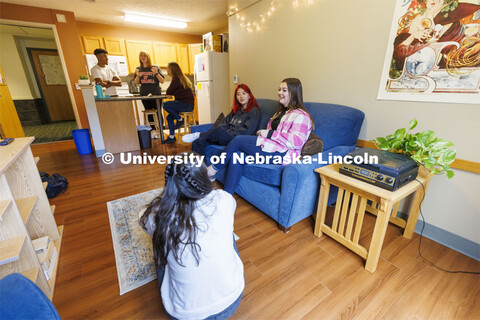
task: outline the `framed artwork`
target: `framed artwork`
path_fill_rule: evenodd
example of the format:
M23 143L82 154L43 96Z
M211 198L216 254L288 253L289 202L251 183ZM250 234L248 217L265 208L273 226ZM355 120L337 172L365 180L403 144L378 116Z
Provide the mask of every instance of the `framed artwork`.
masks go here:
M382 74L377 99L439 102L480 104L480 0L397 0Z

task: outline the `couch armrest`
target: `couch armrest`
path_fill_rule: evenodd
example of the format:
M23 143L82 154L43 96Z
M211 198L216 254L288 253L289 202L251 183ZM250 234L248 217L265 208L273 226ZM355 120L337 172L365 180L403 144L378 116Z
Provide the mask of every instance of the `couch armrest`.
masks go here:
M190 126L191 132L191 133L200 132L204 132L209 130L213 128L213 123L207 123L209 124L194 125Z
M312 164L291 164L286 166L282 174L280 206L279 213L279 218L278 222L283 226L287 228L314 213L316 210L318 199L318 194L320 183L320 178L318 173L314 172L315 169L327 165L329 156L335 156L340 155L342 156L355 149L355 145L351 146L341 146L332 148L321 153L322 159L321 163L318 161L312 161ZM314 155L311 159L318 159L318 155ZM332 190L329 195L332 196Z

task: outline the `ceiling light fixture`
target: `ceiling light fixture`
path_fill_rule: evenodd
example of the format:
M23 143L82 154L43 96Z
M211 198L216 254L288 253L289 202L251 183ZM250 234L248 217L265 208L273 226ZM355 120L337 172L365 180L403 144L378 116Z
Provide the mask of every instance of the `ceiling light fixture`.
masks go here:
M175 28L184 29L187 27L187 23L185 21L169 19L153 16L144 15L131 13L125 13L124 20L128 22L134 22L138 23L154 25Z

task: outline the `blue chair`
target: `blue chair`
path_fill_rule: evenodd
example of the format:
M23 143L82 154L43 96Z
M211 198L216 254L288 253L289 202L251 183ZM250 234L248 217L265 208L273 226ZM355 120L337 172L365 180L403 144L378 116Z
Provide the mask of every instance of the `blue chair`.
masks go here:
M319 176L314 169L324 166L330 156L343 156L355 149L358 137L364 118L364 112L350 107L334 104L307 102L305 106L312 116L315 123L314 133L324 141L324 149L321 155L323 161L318 161L318 155L311 157L317 160L310 164L291 164L287 165L259 164L245 165L236 193L276 221L280 229L285 232L289 231L291 226L316 212L320 182ZM278 101L267 99L257 99L262 114L259 129L265 129L269 120L278 109ZM212 145L206 148L207 165L211 156L220 154L225 147ZM212 123L191 127L192 132L203 132L213 127ZM334 204L338 189L332 188L329 195L328 205ZM224 184L225 170L221 170L216 174L217 179Z
M44 293L31 281L22 275L17 273L13 273L0 280L0 319L5 320L46 319L44 320L61 319L54 306Z

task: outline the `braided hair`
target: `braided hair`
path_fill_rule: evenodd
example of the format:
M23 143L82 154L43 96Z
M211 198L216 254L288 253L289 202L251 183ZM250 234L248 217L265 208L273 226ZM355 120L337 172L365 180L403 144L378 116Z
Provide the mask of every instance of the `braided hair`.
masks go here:
M192 163L188 162L189 157L183 157L188 161L184 163L171 163L167 165L165 172L165 187L162 194L151 202L145 213L140 220L141 225L145 225L149 215L154 213L154 219L156 227L152 238L155 257L157 265L163 268L167 263L167 257L170 251L178 263L183 266L181 260L181 256L184 250L188 247L192 251L198 266L200 246L196 242L196 238L198 226L193 215L196 201L200 200L210 193L213 188L208 176L207 169L204 163L197 167Z

